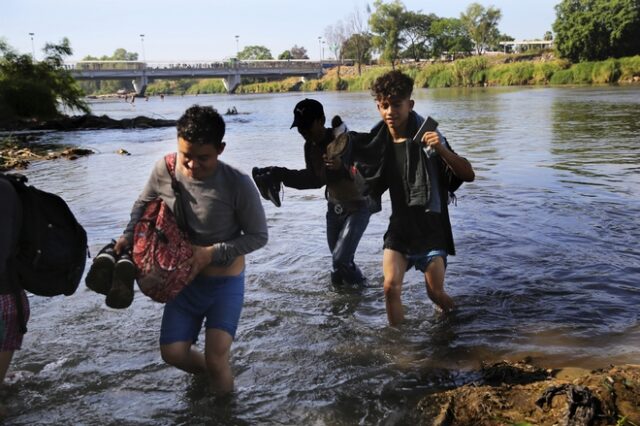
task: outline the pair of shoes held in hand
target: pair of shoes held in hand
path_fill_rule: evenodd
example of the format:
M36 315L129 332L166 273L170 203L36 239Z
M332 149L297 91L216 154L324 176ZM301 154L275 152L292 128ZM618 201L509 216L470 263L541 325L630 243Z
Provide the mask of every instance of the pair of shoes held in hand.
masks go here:
M115 241L112 240L109 244L102 248L98 254L94 259L90 269L85 280L87 287L96 292L106 296L105 302L107 306L117 309L124 309L131 305L134 294L133 283L136 272L136 268L131 258L131 252L125 252L118 255L114 252Z

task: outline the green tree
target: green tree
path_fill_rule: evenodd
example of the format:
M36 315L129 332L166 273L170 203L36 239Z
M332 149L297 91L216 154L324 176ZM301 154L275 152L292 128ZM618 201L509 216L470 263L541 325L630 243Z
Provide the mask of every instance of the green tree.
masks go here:
M116 93L121 90L131 91L133 90L133 86L130 80L88 80L79 82L80 87L88 94L111 94ZM85 61L137 61L139 56L137 52L129 52L123 48L117 48L112 55L104 55L97 57L90 55L85 56L82 60Z
M34 118L51 118L60 114L58 107L60 106L86 113L90 111L88 106L82 98L83 93L73 78L63 66L65 57L73 53L67 38L63 38L60 43L56 44L47 43L43 49L44 57L42 61L34 62L30 54L19 54L0 39L0 117L5 118L23 117Z
M138 59L138 53L133 52L129 52L125 49L123 48L119 48L114 51L114 53L110 59L111 60L135 61L139 60Z
M237 58L240 60L268 60L273 59L272 55L269 49L263 46L252 45L250 46L246 46L243 50L238 53Z
M292 55L290 50L286 50L282 52L278 57L279 60L289 60L293 59L293 55Z
M373 36L372 41L373 45L381 54L383 61L391 63L393 69L400 53L400 47L403 42L402 33L405 27L405 22L406 6L399 0L395 0L390 3L385 3L381 0L375 0L374 4L375 10L370 16L369 23Z
M432 46L432 53L433 57L438 58L445 54L453 59L459 56L465 56L471 53L473 49L473 42L461 20L456 18L439 18L432 22L431 29L431 36L433 37Z
M553 40L553 35L551 31L546 31L544 35L543 40L548 41Z
M81 60L85 61L138 61L138 53L134 52L129 52L123 48L117 48L112 55L102 55L100 58L88 55Z
M302 60L305 59L309 59L306 48L305 48L301 46L294 45L290 50L291 55L293 60L294 59L298 59Z
M640 0L563 0L556 7L556 20L553 25L555 36L555 46L560 55L575 62L580 61L601 60L610 57L620 57L640 54Z
M372 42L372 36L369 29L368 22L371 12L368 4L366 7L366 18L358 7L355 8L354 12L350 14L347 20L346 31L347 36L341 48L341 53L343 58L350 58L356 60L358 75L361 75L361 70L362 64L371 62L371 51L373 47Z
M413 58L416 62L422 58L426 58L430 56L430 49L432 42L432 38L430 28L433 21L437 19L436 15L432 14L427 15L420 12L406 11L404 18L405 26L402 34L406 44L406 48L403 57Z
M467 8L465 13L462 13L460 19L467 30L471 39L475 44L476 53L480 56L489 46L493 44L500 35L498 30L497 25L501 18L501 10L491 6L486 9L481 5L477 3L472 3Z

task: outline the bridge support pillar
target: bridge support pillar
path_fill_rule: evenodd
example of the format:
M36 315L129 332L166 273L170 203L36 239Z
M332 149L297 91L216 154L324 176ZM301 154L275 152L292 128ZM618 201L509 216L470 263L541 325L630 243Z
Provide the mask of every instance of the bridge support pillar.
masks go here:
M224 86L228 93L233 93L241 82L241 77L239 73L234 73L236 74L227 75L227 76L223 78L223 82Z
M143 96L146 90L148 83L148 79L145 73L142 76L133 80L132 81L133 86L137 96Z

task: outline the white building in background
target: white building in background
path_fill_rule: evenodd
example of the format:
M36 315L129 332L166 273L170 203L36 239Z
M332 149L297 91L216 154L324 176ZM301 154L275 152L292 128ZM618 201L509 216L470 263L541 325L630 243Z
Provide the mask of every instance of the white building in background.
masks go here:
M535 49L544 49L553 47L553 40L516 40L512 41L505 41L498 43L504 47L504 53L515 52L521 52L526 50Z

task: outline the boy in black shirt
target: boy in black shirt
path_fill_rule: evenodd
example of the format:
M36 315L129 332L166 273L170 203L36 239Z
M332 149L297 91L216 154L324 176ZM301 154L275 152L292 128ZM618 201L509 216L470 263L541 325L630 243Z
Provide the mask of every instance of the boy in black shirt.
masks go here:
M463 181L472 182L475 177L471 164L452 150L438 131L428 131L420 138L415 136L424 119L413 111L414 103L412 99L413 79L399 71L391 71L376 79L371 89L382 120L371 132L372 140L368 148L376 146L380 165L374 196L389 188L392 210L389 225L384 237L383 271L385 300L388 319L391 325L397 325L405 319L401 299L401 289L405 272L412 266L424 273L428 297L441 309L446 312L454 308L453 299L443 290L447 255L455 253L447 206L449 193L458 188Z

